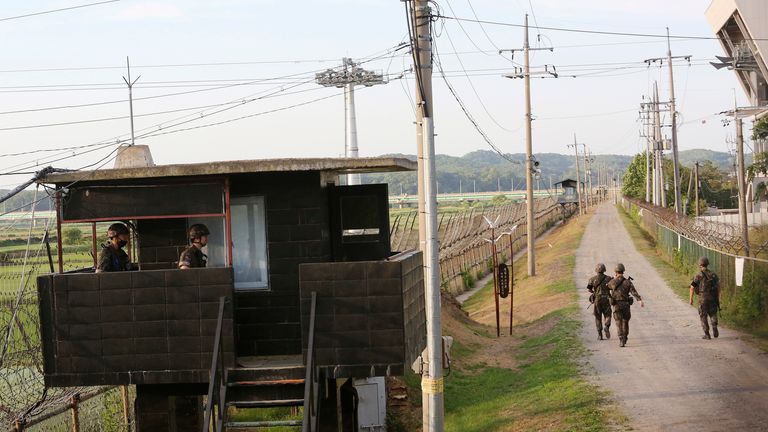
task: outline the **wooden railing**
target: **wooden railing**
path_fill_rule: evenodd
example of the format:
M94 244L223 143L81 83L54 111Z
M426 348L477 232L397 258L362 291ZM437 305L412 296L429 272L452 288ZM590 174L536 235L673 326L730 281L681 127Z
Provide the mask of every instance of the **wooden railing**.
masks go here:
M223 323L225 304L228 299L224 296L220 297L216 331L214 340L208 390L203 425L201 431L208 432L212 426L214 432L221 432L225 430L224 426L226 419L226 370L224 366L223 355Z
M302 432L314 432L317 430L318 386L318 374L314 362L314 335L317 293L312 291L311 296L310 317L308 335L307 357L306 362L303 415Z

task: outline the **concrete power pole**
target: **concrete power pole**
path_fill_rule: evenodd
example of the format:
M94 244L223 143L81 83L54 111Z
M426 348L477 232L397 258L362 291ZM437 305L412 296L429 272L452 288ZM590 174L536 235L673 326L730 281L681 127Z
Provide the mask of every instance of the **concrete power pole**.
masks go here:
M532 145L532 126L530 84L529 44L528 23L528 15L526 14L525 19L524 42L524 71L525 93L525 126L526 148L526 203L527 253L528 275L535 276L535 232L533 182L533 172L534 168L533 164Z
M699 169L699 164L697 160L694 167L695 183L695 217L699 217L699 172L698 167Z
M739 213L744 244L744 251L746 257L750 255L748 227L746 208L745 166L744 159L744 148L743 125L742 120L738 113L738 108L734 112L734 117L736 124L736 139L737 161L738 166L737 175L739 197Z
M585 210L588 210L591 205L591 200L590 202L591 197L589 193L588 186L589 183L587 178L588 174L588 170L587 149L586 144L582 144L584 152L583 151L584 174L584 182L583 180L584 186L585 204Z
M441 432L444 428L444 386L442 364L441 304L438 237L434 134L432 92L432 41L431 28L432 18L428 0L413 0L411 16L408 17L415 40L411 41L413 49L414 69L416 73L417 117L417 128L419 197L420 227L420 245L424 253L426 314L427 334L427 352L426 367L422 375L423 430L427 432Z
M682 207L679 162L678 153L677 116L675 101L673 65L674 59L684 59L690 62L691 56L689 55L673 57L671 51L671 40L669 34L669 30L667 27L667 41L668 49L666 57L648 59L644 61L648 64L667 61L669 78L670 94L669 106L671 122L671 135L673 159L674 190L675 202L675 211L678 215L682 213ZM662 199L664 207L666 199L664 193ZM662 158L662 167L663 165L663 156ZM662 193L663 191L663 183L662 185Z
M577 187L578 203L579 213L580 215L585 213L585 209L582 203L582 196L580 174L579 162L578 145L576 138L576 134L574 134L574 143L567 146L569 147L573 146L575 153L576 175Z
M661 125L660 104L658 94L658 86L656 82L654 84L654 104L655 108L654 112L655 136L655 142L657 166L656 169L657 177L656 182L658 190L657 195L659 202L655 204L663 207L666 207L666 194L664 188L663 157L663 139L661 129Z
M677 118L675 100L674 79L670 37L669 36L669 28L666 28L667 34L668 50L667 57L669 74L670 96L670 116L671 116L673 164L675 203L675 211L678 215L682 215L681 204L681 195L680 176L678 154L677 129Z
M358 158L358 149L354 92L354 87L359 85L370 86L387 83L382 74L362 69L350 58L342 58L342 70L330 69L316 74L315 79L318 84L328 87L344 88L345 98L345 158ZM360 174L347 174L347 185L356 185L361 183Z

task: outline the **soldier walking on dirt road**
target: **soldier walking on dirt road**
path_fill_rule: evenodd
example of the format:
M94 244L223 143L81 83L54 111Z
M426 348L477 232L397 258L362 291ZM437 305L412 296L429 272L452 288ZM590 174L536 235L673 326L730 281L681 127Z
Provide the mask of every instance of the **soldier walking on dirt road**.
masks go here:
M608 283L608 287L611 291L611 305L613 305L613 312L618 331L621 348L625 346L627 341L629 330L629 323L631 316L630 308L633 303L632 297L636 298L640 303L641 307L644 307L644 302L632 283L632 278L624 278L625 267L622 263L618 263L615 268L615 277Z
M699 306L698 310L704 335L702 338L707 340L711 339L707 317L711 320L712 334L716 339L719 335L718 327L718 311L720 306L720 302L719 298L720 290L719 278L716 274L708 269L709 261L707 257L701 257L698 262L700 270L691 283L690 288L689 303L693 306L693 296L695 292L699 297Z
M598 263L595 269L596 275L589 279L587 286L587 290L591 293L590 297L590 301L594 306L593 311L599 340L603 340L603 330L606 339L610 339L611 312L610 295L610 290L607 285L612 278L605 274L606 268L603 263Z

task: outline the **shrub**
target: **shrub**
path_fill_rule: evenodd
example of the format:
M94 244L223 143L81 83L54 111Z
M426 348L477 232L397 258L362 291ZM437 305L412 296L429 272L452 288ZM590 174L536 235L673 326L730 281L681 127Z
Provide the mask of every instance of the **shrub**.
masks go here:
M67 228L63 231L63 243L70 245L74 245L80 243L82 239L82 231L78 228L73 227Z
M740 325L746 326L750 326L754 325L756 320L763 318L765 310L766 296L764 290L764 281L767 275L763 271L755 270L744 274L743 282L742 286L733 297L729 314L734 321Z

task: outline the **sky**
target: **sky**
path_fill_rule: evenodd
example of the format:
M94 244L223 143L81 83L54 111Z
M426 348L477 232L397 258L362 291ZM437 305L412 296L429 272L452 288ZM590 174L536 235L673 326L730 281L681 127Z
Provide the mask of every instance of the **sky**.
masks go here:
M126 57L130 58L133 85L136 143L149 145L156 164L290 157L338 157L344 154L344 100L340 89L322 87L314 82L315 73L340 65L342 57L352 57L365 68L385 74L388 84L355 89L360 156L416 152L413 102L414 82L408 50L397 47L408 40L404 4L398 0L215 0L124 0L48 14L8 20L15 16L90 3L96 0L40 0L33 2L3 2L0 15L0 173L20 173L0 176L0 188L13 187L31 176L27 173L48 165L64 168L109 168L118 142L130 141ZM642 149L638 107L657 80L662 100L668 99L669 85L667 67L646 66L642 60L666 56L666 39L594 34L531 28L530 37L533 48L553 48L531 52L532 71L555 66L559 79L532 79L533 153L570 153L574 135L595 154L635 154ZM447 79L480 128L504 153L524 153L523 80L503 78L521 64L521 53L500 55L497 50L523 47L523 28L442 18L435 21L435 51L446 78L436 66L433 77L436 153L460 156L472 151L490 149L445 85ZM444 16L522 25L527 12L532 26L653 34L664 34L667 26L673 35L714 36L703 14L710 0L436 0L437 10ZM714 69L707 63L723 52L717 40L672 40L674 56L692 55L691 65L681 59L674 68L677 108L680 113L679 150L698 148L727 151L732 128L723 128L720 112L747 101L732 71Z

